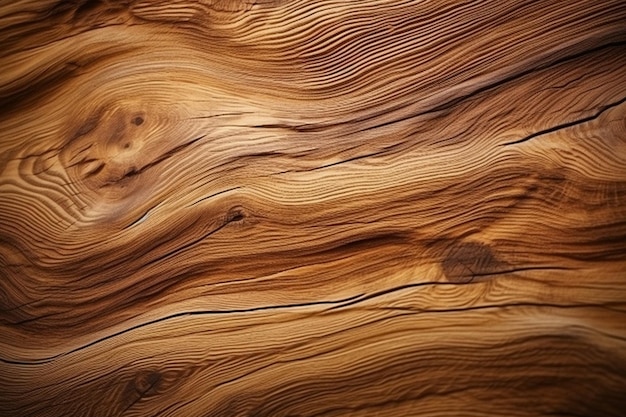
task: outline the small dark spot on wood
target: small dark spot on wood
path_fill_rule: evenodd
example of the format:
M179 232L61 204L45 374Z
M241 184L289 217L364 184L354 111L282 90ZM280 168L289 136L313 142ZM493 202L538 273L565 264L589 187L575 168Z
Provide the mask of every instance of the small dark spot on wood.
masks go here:
M468 283L480 279L484 279L486 275L496 273L503 263L497 260L489 246L478 242L462 242L453 245L448 251L442 263L443 271L448 281L456 283Z
M230 209L227 214L226 219L226 223L240 222L244 220L246 218L246 214L245 211L242 207L238 206Z
M137 126L141 125L144 121L143 117L137 116L132 121L133 124Z
M137 374L134 381L134 386L137 393L144 395L150 391L156 389L158 384L161 379L160 373L155 371L145 371Z
M244 219L244 217L241 213L237 213L232 217L230 221L232 222L236 222L240 221Z
M129 149L131 146L132 145L128 142L124 144L124 148L127 149Z
M246 217L240 212L239 211L235 212L229 213L228 218L228 222L237 222L241 221Z
M143 398L149 395L156 393L158 390L162 380L162 375L156 371L148 370L150 371L139 371L132 379L127 382L122 395L122 409L125 411L132 407Z

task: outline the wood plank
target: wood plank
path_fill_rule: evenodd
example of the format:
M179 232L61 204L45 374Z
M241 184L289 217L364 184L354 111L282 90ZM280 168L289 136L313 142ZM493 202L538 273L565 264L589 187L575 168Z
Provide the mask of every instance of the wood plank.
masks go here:
M0 416L539 416L622 416L626 407L626 2L620 1L471 1L189 0L79 1L20 0L0 2L0 403Z

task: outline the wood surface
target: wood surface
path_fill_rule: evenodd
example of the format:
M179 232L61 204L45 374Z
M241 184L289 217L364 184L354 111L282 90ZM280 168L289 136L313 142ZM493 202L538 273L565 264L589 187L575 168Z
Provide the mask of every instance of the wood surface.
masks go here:
M0 416L321 417L348 416L626 416L626 2L620 0L516 1L160 0L0 0Z

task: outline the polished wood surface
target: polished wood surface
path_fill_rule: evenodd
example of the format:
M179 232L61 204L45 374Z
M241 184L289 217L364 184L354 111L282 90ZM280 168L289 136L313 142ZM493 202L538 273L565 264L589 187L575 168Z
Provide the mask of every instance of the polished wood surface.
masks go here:
M626 3L620 0L522 1L466 1L162 0L0 1L0 416L159 416L163 417L256 416L623 416L626 411Z

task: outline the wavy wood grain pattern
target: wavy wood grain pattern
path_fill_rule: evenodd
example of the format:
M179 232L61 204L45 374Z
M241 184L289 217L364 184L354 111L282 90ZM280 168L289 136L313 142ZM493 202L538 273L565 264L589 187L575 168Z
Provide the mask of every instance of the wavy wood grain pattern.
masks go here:
M624 416L626 403L626 3L621 0L509 1L166 0L5 0L0 2L0 405L0 416L327 416Z

